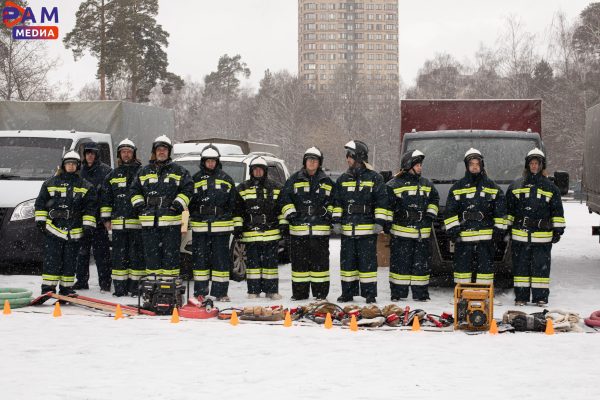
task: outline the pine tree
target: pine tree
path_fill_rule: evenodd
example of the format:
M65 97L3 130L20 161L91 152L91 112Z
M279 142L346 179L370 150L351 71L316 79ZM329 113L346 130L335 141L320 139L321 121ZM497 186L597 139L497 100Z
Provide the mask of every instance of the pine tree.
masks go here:
M109 35L109 28L114 20L113 16L114 4L114 0L87 0L81 3L76 15L76 24L72 31L67 34L63 40L65 47L72 50L75 60L80 59L87 50L93 57L98 58L98 64L97 77L100 81L100 100L106 100L106 78L115 72L115 66L108 63L111 58L109 52L114 46L114 40Z

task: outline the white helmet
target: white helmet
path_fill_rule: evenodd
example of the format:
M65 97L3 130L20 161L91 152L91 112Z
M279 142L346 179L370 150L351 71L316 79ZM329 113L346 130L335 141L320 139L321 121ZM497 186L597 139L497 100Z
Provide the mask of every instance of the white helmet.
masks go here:
M137 148L134 143L134 142L127 138L126 138L119 143L117 147L117 155L120 159L120 150L124 148L130 148L133 152L133 158L135 159L137 158L136 151L137 153Z
M484 160L483 156L480 151L474 148L470 148L465 154L464 159L465 166L468 170L468 165L470 160L474 159L478 159L480 162L480 166L483 170L484 166Z
M155 139L153 143L152 148L154 150L159 146L166 146L170 151L172 147L172 143L170 139L165 135L161 135Z
M254 158L250 163L250 167L249 165L251 175L254 168L259 167L263 169L264 171L263 179L266 178L268 170L267 164L266 160L262 157L259 156L259 157Z
M321 151L316 147L312 147L306 150L303 156L303 166L306 166L306 160L310 158L314 158L318 160L319 162L319 166L323 166L323 155Z
M75 162L77 166L77 170L79 170L81 165L81 158L79 154L75 151L71 150L63 155L62 160L61 166L64 170L64 164L67 162Z
M217 160L216 161L218 166L220 158L220 154L218 150L214 145L210 144L210 145L204 148L201 153L201 157L200 164L201 166L205 166L205 161L209 159Z
M533 159L537 159L539 160L541 165L542 165L542 169L546 169L546 159L545 155L540 149L536 148L532 149L534 150L529 151L525 159L525 168L528 168L529 162Z

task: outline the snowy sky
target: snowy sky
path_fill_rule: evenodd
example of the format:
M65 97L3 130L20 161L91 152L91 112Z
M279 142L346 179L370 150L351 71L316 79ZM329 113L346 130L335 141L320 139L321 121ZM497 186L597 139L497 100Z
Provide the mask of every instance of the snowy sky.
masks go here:
M171 70L183 77L199 80L216 68L218 57L224 54L241 54L253 73L246 85L257 87L265 69L297 71L297 0L160 0L159 21L170 34L170 45L168 49ZM509 15L518 16L527 31L535 33L541 43L557 11L563 11L569 21L575 21L578 15L591 1L585 0L419 0L399 0L399 30L400 72L405 85L412 85L419 69L425 60L434 56L435 52L449 52L460 61L471 58L481 43L494 47ZM70 51L65 50L61 40L49 44L50 54L61 58L61 66L49 76L52 82L70 81L75 91L95 78L96 60L88 56L75 63ZM75 14L80 2L75 0L28 0L34 11L39 13L39 6L59 6L61 39L75 24ZM539 53L543 55L546 49L540 45Z

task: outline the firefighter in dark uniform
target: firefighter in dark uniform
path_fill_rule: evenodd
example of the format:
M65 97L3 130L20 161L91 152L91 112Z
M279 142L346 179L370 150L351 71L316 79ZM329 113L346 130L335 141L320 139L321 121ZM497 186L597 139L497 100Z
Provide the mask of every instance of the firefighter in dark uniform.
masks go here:
M99 149L97 143L93 142L84 143L84 160L80 175L85 179L92 184L95 189L97 204L97 210L95 215L97 222L95 229L86 232L80 242L79 252L77 258L77 268L76 273L77 281L73 287L75 290L82 289L88 289L90 254L92 250L95 260L98 274L100 291L111 291L111 266L110 244L108 233L100 218L99 205L101 193L101 188L107 175L111 172L111 167L101 162L99 158Z
M236 208L238 217L235 222L236 226L236 237L241 239L246 248L247 262L246 274L248 289L248 299L258 298L263 291L269 299L278 300L282 298L278 291L278 248L281 237L279 225L285 222L280 214L279 197L281 193L281 189L279 185L267 177L268 166L264 158L256 157L250 163L250 179L240 184L237 189L238 193Z
M155 274L159 278L173 278L179 275L182 212L188 206L193 190L193 183L188 171L171 160L172 143L170 139L164 135L156 138L152 146L152 154L150 164L141 168L132 186L131 196L131 202L142 226L142 235L144 250L144 256L147 274Z
M117 146L118 167L106 177L101 193L100 211L102 220L107 230L112 230L112 277L115 291L113 295L119 297L129 294L137 296L138 281L145 273L141 227L139 220L134 213L130 200L131 187L134 182L141 167L141 164L137 157L135 144L130 139L125 139Z
M194 290L194 296L205 296L209 294L209 278L212 280L210 295L214 297L219 301L229 301L228 295L229 277L231 262L229 247L230 235L234 229L234 216L236 197L235 183L231 177L223 171L220 162L220 153L216 147L209 145L201 152L200 169L193 177L194 187L189 209L190 213L190 222L193 238L192 242Z
M39 228L45 235L45 255L43 268L41 293L56 292L56 285L59 284L59 295L70 295L75 293L73 289L77 255L80 240L84 234L83 230L93 230L96 226L96 209L97 205L95 189L89 182L80 177L78 173L82 160L76 151L69 151L63 157L61 167L55 176L44 182L35 203L35 220Z
M551 255L552 244L557 243L564 232L565 222L560 192L556 185L546 177L546 159L544 153L536 148L528 153L525 160L525 167L524 176L511 184L507 191L507 201L508 223L511 227L513 271L514 275L515 304L519 306L527 304L530 300L540 306L547 306L549 294Z
M472 283L473 267L476 263L475 283L492 284L494 279L494 256L495 248L494 243L502 240L506 229L506 207L504 194L500 187L488 177L485 171L484 158L478 150L471 148L466 153L464 159L466 170L465 176L454 184L450 189L446 205L446 211L445 228L451 240L455 243L454 264L454 283Z
M303 168L292 175L287 181L283 190L282 199L282 215L290 224L289 228L291 245L292 283L292 300L301 300L308 299L311 287L313 296L318 300L325 300L328 294L330 282L329 267L329 237L331 230L331 218L333 210L334 182L322 171L323 155L317 147L311 147L303 155Z
M377 237L376 228L381 228L389 224L392 219L392 214L388 207L388 198L386 186L381 175L374 171L368 163L368 146L363 142L354 139L345 145L347 162L350 168L339 177L336 183L333 215L334 223L341 223L341 247L340 268L342 293L337 302L348 302L353 301L353 296L360 296L365 297L367 303L375 303L377 294L377 255L376 245Z
M439 195L434 185L428 180L421 176L423 160L425 156L420 150L409 150L401 158L401 171L391 180L387 183L390 200L390 208L393 213L393 223L390 230L391 235L390 284L392 301L408 298L409 287L412 287L412 298L419 301L429 301L429 293L428 289L430 274L430 239L433 221L438 214L439 200Z

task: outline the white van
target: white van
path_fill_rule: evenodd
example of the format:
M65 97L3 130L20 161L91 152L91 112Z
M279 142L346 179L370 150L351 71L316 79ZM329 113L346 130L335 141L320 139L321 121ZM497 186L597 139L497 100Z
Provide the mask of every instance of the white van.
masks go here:
M102 133L88 132L38 130L26 131L0 131L0 241L2 248L0 255L0 273L10 273L17 267L19 273L39 273L44 254L44 241L34 222L34 204L43 182L53 176L60 165L63 154L73 149L83 155L83 146L86 142L97 141L100 151L100 160L109 166L113 166L113 155L111 135Z

